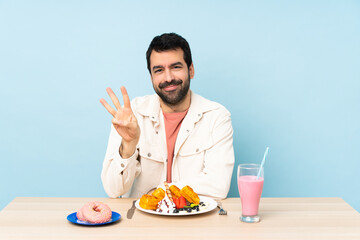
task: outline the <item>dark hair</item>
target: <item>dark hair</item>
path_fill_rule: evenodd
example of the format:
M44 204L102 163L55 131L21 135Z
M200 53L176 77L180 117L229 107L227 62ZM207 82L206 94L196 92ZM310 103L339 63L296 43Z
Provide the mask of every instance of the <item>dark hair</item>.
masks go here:
M186 63L188 68L189 68L192 63L192 60L190 47L188 43L184 38L179 35L175 33L165 33L161 35L154 37L154 38L150 44L146 53L147 65L147 67L151 75L150 64L150 56L153 50L157 52L160 52L170 50L182 49L184 54L184 59Z

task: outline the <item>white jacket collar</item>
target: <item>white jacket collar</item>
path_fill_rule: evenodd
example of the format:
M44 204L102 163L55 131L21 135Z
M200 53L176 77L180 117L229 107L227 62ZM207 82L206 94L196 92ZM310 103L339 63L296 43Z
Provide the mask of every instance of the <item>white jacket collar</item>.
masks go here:
M194 118L195 122L196 122L201 118L204 113L218 108L221 106L217 103L204 98L202 96L198 95L191 91L191 102L187 116ZM159 118L161 110L159 96L156 94L152 94L154 95L147 96L146 100L141 104L136 109L138 113L144 116L151 118L154 122L159 122Z

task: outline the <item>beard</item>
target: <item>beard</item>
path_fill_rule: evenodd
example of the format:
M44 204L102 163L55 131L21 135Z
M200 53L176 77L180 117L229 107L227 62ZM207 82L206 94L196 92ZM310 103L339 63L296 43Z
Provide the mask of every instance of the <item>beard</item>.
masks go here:
M154 84L153 87L155 91L165 104L173 106L178 104L182 102L187 94L189 90L190 86L190 75L188 75L188 77L185 81L181 80L182 79L176 80L174 79L169 82L166 82L160 83L158 87L157 88ZM181 86L176 89L176 90L168 92L163 91L162 89L166 87L172 85L176 85ZM184 83L183 85L181 84Z

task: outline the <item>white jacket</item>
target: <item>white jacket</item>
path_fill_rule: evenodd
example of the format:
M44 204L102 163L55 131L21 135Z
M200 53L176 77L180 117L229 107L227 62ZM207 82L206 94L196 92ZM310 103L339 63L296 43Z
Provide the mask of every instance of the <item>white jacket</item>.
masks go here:
M216 198L226 198L229 190L234 163L233 138L233 131L229 112L222 105L208 100L191 92L191 104L187 114L182 123L175 145L172 169L172 181L180 186L189 185L199 194ZM106 193L113 198L121 196L138 198L153 188L161 184L166 180L167 168L167 152L166 139L163 115L160 106L159 97L155 94L136 98L131 103L133 112L137 118L141 133L138 145L134 155L127 159L123 159L119 153L119 147L121 143L121 137L112 125L101 176L102 182Z

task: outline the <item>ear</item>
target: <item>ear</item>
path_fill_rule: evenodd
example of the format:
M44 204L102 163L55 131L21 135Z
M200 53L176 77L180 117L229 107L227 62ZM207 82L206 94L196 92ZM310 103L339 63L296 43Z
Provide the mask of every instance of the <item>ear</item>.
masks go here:
M192 63L189 68L189 71L190 79L193 79L194 77L195 72L193 63Z

